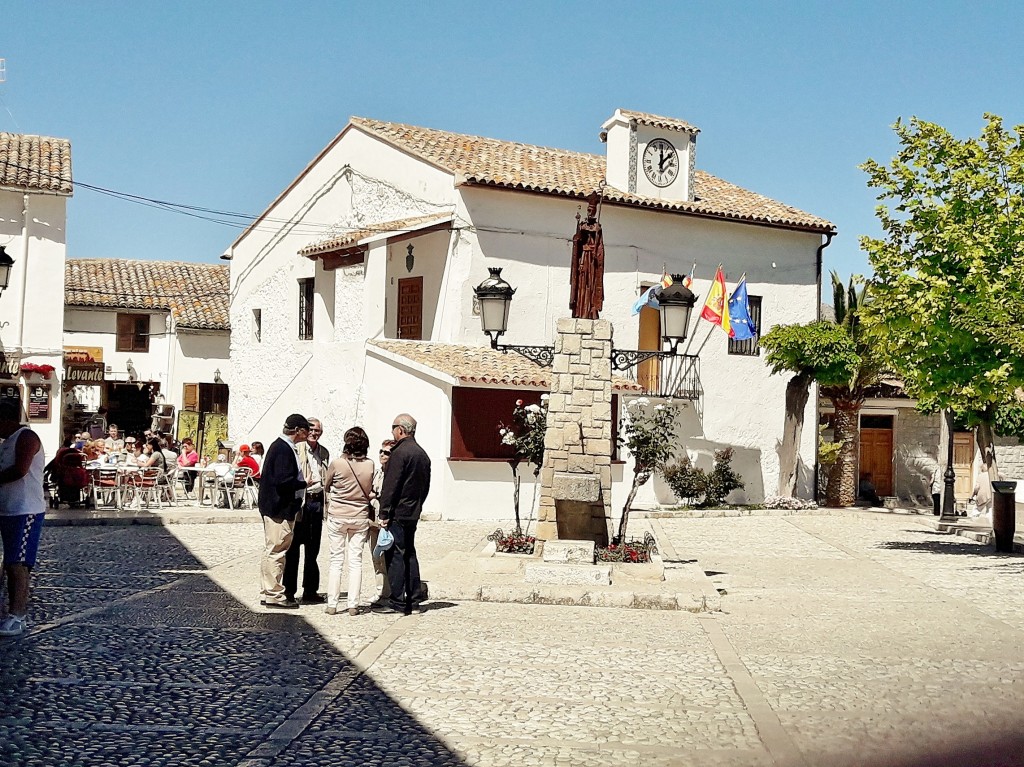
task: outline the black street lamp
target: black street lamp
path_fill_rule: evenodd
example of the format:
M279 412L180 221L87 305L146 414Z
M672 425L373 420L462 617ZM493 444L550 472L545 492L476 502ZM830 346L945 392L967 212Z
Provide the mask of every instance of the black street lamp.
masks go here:
M955 487L955 471L953 467L954 459L954 423L952 410L947 409L944 414L946 423L948 440L947 445L947 466L943 476L944 482L944 493L942 501L942 512L939 521L956 517L954 497Z
M553 364L554 354L552 346L531 346L498 344L498 340L507 330L510 305L515 289L501 277L501 267L488 267L490 276L473 290L480 304L481 325L483 332L489 336L492 348L506 354L513 351L544 367L549 367Z
M697 299L696 295L683 284L684 276L680 275L672 275L673 283L669 288L663 289L658 297L660 306L661 334L663 342L669 343L673 354L677 353L678 345L687 338L690 318Z
M11 256L6 251L4 246L0 246L0 293L8 287L11 270L15 262Z

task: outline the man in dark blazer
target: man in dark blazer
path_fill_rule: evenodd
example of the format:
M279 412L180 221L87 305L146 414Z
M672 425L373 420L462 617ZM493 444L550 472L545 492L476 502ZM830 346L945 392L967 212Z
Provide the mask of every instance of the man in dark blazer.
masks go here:
M305 442L311 425L301 414L292 414L286 419L282 435L273 442L267 451L262 469L258 502L264 525L265 549L261 564L261 603L269 608L296 609L299 603L286 597L283 582L286 555L292 541L296 515L301 508L306 484L306 480L301 469L298 454L298 445Z
M392 449L379 500L380 524L394 535L394 545L385 552L391 595L380 611L411 614L413 602L422 598L419 564L415 547L415 535L422 508L429 491L431 468L430 458L415 440L416 421L410 414L400 414L393 420L392 433L396 443Z

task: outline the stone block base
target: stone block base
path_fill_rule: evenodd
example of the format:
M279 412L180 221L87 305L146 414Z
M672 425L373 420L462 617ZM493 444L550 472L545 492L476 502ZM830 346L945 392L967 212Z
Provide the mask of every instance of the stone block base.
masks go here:
M526 566L524 582L539 584L572 585L592 586L599 585L608 586L611 582L611 567L606 565L535 564Z
M550 541L545 544L543 552L543 561L547 563L580 564L593 565L595 558L595 545L593 541L583 540L570 540L560 539L555 541Z

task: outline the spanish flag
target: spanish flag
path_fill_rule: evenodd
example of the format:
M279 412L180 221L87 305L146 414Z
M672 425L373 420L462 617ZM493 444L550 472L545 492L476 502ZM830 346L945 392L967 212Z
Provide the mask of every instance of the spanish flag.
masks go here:
M714 278L701 314L702 318L714 324L719 325L727 335L731 335L731 327L728 303L728 294L721 265L719 265Z

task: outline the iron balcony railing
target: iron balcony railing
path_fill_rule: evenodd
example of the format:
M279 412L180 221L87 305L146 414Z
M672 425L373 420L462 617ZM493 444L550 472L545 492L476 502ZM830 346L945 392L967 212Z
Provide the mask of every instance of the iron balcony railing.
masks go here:
M700 400L703 392L699 371L699 357L695 355L677 355L650 359L622 372L626 378L641 385L646 396L694 400Z

